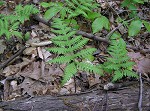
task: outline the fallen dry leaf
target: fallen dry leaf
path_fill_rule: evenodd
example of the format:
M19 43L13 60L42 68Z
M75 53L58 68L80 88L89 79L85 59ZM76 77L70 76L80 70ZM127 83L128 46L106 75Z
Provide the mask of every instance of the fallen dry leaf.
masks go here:
M150 73L150 59L146 58L141 59L138 63L137 66L138 70L137 68L138 72L145 73Z
M29 67L23 71L18 74L22 76L24 77L28 77L36 80L40 80L38 79L41 78L41 73L40 62L31 62L33 63L29 66L31 67Z
M37 51L35 47L28 47L30 48L26 48L23 52L24 55L34 55L32 54L37 55Z
M21 71L21 69L28 65L31 61L32 62L33 61L26 58L23 58L23 62L19 63L15 65L10 65L5 68L2 73L6 75L4 76L8 76L16 74L20 71Z

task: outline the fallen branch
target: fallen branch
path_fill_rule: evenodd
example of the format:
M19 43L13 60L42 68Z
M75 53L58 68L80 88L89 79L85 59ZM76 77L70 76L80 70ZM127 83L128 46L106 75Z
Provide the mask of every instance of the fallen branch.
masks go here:
M114 32L122 25L119 25L119 26L106 35L107 38L100 37L98 36L96 36L90 33L87 33L83 31L77 31L76 35L77 33L77 35L81 35L87 38L91 39L96 40L110 44L109 43L111 42L107 39L113 32ZM35 15L33 18L38 21L48 26L51 26L51 23L43 18L41 17L39 16L41 15ZM139 51L139 49L141 53L150 53L150 49L140 49L140 48L129 45L127 45L127 48L134 49L132 50Z
M26 99L9 101L4 101L0 103L0 108L2 108L4 110L24 111L65 111L63 110L72 111L93 111L97 109L99 110L103 109L103 111L127 111L138 111L138 106L139 90L138 83L134 84L135 85L124 89L116 91L107 91L107 93L102 90L99 90L84 94L79 95L65 96L57 97L49 96L45 96L35 97L30 99ZM149 102L150 94L150 87L145 84L143 84L143 94L142 105L143 111L149 111L150 105L150 100Z

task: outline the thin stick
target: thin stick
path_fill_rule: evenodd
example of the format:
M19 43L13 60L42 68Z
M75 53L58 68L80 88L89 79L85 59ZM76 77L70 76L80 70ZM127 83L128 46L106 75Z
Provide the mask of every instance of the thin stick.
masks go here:
M142 99L143 89L143 85L142 80L141 73L139 73L139 77L140 85L140 95L139 99L138 106L139 111L142 111Z
M10 57L10 58L0 65L0 71L3 67L4 69L11 61L22 53L26 48L26 46L23 47L14 55Z
M119 25L117 25L119 26L115 28L107 34L105 38L108 39L109 39L110 36L117 30L122 26L125 25L123 23ZM125 22L129 22L133 20L134 19L131 19L127 21Z

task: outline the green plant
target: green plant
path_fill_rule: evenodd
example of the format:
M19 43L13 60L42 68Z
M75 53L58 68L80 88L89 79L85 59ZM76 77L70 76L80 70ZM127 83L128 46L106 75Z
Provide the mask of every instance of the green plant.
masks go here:
M1 7L4 3L4 1L0 0L0 5Z
M140 19L140 17L138 15L138 7L140 4L144 4L144 2L149 2L145 0L125 0L123 1L121 6L124 8L126 8L128 13L129 17L133 19L134 18L129 25L129 27L127 23L126 26L128 27L128 31L129 37L131 37L135 36L140 32L143 25L144 25L147 31L150 32L150 23L144 20Z
M102 74L101 69L97 66L92 64L88 59L91 54L97 50L94 48L92 48L84 49L84 44L85 46L88 41L88 39L86 39L81 36L77 36L75 35L76 31L72 30L72 28L67 26L69 25L65 23L62 19L59 18L55 19L52 27L56 29L52 31L58 35L52 39L52 41L55 45L56 47L51 48L47 49L51 52L58 54L58 57L55 58L49 61L51 63L66 64L66 68L65 69L63 78L62 83L63 84L67 82L70 78L78 72L78 70L86 71L92 73Z
M122 7L127 7L127 9L129 9L131 13L130 14L131 19L132 18L136 16L137 18L137 6L140 4L144 4L144 0L124 0L122 3Z
M129 57L127 55L126 45L125 41L121 38L120 39L120 35L119 35L115 33L114 33L111 38L111 43L108 49L108 53L112 56L107 58L107 62L104 63L104 69L105 71L110 73L113 74L113 78L112 81L114 82L121 79L125 76L136 77L138 77L137 74L132 71L132 68L134 64L134 62L131 62Z
M15 14L17 18L17 21L18 19L21 23L25 23L23 22L30 19L29 18L32 14L36 14L39 13L39 10L32 5L27 5L23 7L22 5L17 5L19 6L16 6L15 10Z
M141 30L143 25L144 25L147 31L150 32L150 23L144 20L137 19L132 21L131 22L129 26L127 24L128 28L128 33L129 37L131 37L135 36L140 33Z
M15 36L21 38L25 40L27 39L28 36L29 38L29 34L25 34L25 38L22 33L22 32L19 31L19 27L21 23L22 24L25 22L23 21L29 20L29 18L31 14L35 14L39 12L39 10L32 5L27 5L23 7L21 5L17 5L19 6L16 6L15 11L14 13L9 15L5 15L1 14L0 17L0 37L4 35L4 37L5 35L7 40L8 40L13 36Z
M43 2L40 4L44 7L49 9L45 12L45 17L46 19L50 19L55 16L59 13L61 18L64 19L66 18L70 20L70 21L74 18L75 18L80 15L84 17L84 18L92 21L92 27L93 33L95 33L102 30L104 28L108 30L110 29L110 27L109 20L104 16L103 16L99 13L93 11L93 10L98 8L99 4L92 0L65 0L65 3L63 4L60 2L55 2L57 3L51 2L49 3Z
M51 3L42 2L41 5L46 8L50 8L45 12L45 18L50 19L56 15L58 13L60 13L60 15L62 19L66 18L66 17L70 19L71 18L77 17L77 16L81 15L85 17L86 18L88 18L88 14L89 15L93 12L92 10L98 7L98 5L95 1L91 0L85 0L87 1L81 0L64 0L66 1L62 3L60 2L49 2Z
M18 31L19 25L21 23L18 22L14 19L12 19L12 16L5 16L1 18L0 19L0 36L4 35L4 37L5 35L7 40L8 40L13 36L19 37L22 38L22 33Z

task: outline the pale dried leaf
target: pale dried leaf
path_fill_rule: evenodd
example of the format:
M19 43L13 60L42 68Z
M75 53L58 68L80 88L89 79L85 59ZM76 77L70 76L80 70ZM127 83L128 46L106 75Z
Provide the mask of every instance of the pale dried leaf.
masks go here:
M35 47L28 47L30 48L26 48L23 52L24 55L33 55L31 54L37 55L37 51Z
M32 29L31 35L33 38L37 36L37 35Z
M40 47L37 48L38 52L38 56L43 60L43 55L42 51Z
M43 48L42 50L45 62L46 61L49 61L46 59L52 55L49 51L48 51Z

